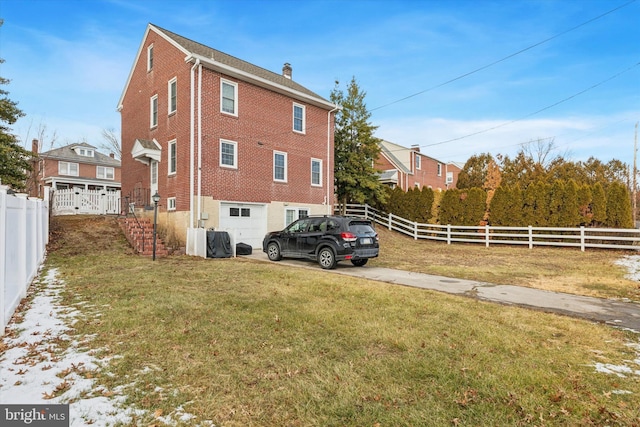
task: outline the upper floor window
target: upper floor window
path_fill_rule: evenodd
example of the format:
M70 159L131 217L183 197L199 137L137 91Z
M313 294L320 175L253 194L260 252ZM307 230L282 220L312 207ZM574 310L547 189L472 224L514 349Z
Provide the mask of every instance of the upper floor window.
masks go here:
M318 159L313 159L312 157L311 162L311 186L322 186L322 160Z
M237 143L232 141L224 140L220 140L220 166L224 167L235 168L237 169Z
M418 171L421 167L421 159L420 154L415 153L415 166Z
M61 175L78 176L79 174L79 167L78 163L67 162L59 161L58 165L59 167L57 172Z
M96 177L99 179L104 179L113 180L114 178L114 168L112 167L97 166Z
M221 80L221 112L222 112L237 116L237 101L238 87L237 83L232 82L224 80Z
M78 155L86 157L93 157L94 155L94 150L92 149L77 147L73 149Z
M155 95L150 99L150 127L153 128L157 126L158 124L158 97L159 96Z
M437 176L442 176L442 164L438 163L437 166Z
M177 111L177 78L174 78L169 81L168 86L168 114L171 114Z
M153 68L153 44L152 44L148 46L147 51L147 71L151 71Z
M293 104L293 130L297 132L304 133L305 131L305 106L298 104Z
M273 177L274 181L285 182L287 181L287 153L282 152L274 151L273 166Z
M177 152L177 148L176 139L168 142L168 174L171 175L176 173L177 169L177 157L176 159Z

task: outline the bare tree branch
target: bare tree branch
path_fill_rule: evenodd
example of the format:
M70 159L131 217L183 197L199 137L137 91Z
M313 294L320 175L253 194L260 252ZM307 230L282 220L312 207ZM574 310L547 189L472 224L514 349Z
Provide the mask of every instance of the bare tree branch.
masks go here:
M115 155L118 160L122 159L122 153L120 141L118 136L113 128L102 129L102 136L104 139L104 143L100 144L100 148L107 150Z

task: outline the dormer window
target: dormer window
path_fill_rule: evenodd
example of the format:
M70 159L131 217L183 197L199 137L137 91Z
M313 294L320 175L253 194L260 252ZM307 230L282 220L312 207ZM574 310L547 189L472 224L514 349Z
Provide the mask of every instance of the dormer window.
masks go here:
M94 151L93 149L83 148L76 148L75 151L79 156L88 157L94 157Z

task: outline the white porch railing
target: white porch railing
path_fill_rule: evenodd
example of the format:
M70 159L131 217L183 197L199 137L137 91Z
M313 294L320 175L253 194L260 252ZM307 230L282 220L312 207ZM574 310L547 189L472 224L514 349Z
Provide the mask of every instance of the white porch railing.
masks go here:
M386 227L417 239L425 239L441 241L451 244L455 242L483 244L487 247L498 244L519 245L525 245L531 248L539 246L576 247L583 251L587 248L625 249L640 250L640 229L622 229L581 227L577 228L545 227L468 226L427 224L410 221L393 214L381 212L367 205L357 205L351 204L346 206L346 214L366 218Z
M4 335L5 328L20 302L27 294L27 290L33 280L36 276L45 256L49 230L49 212L48 191L45 193L45 200L30 198L25 194L8 194L8 187L0 185L0 267L0 336Z
M68 189L54 190L52 198L53 215L86 214L104 215L105 214L120 214L120 203L121 191L92 190L76 189Z

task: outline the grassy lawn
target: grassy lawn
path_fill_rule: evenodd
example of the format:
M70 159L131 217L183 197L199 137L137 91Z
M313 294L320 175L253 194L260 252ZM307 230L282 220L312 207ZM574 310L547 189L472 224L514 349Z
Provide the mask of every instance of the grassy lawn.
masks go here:
M371 265L412 271L499 284L524 286L552 291L605 298L626 298L640 302L640 287L638 283L625 278L626 271L623 267L616 265L615 261L628 254L637 254L637 252L589 249L583 252L575 248L538 247L531 249L521 246L503 246L495 245L488 248L481 244L453 244L424 240L417 241L410 237L390 231L379 225L376 228L380 236L381 256L373 261Z
M140 425L159 425L153 414L170 415L179 405L198 418L184 424L193 426L210 419L218 426L399 426L640 425L640 376L631 373L621 376L597 372L595 364L626 365L635 371L637 354L627 343L638 340L634 334L585 321L388 284L243 259L208 260L184 256L156 260L134 255L111 218L57 217L46 267L56 267L66 284L65 302L81 308L87 320L74 325L78 335L96 334L90 345L105 357L114 356L106 369L96 374L98 381L113 390L120 386L132 405L149 411L148 419L135 420ZM598 254L536 249L540 264L521 266L534 258L529 250L440 245L393 237L382 231L382 257L372 264L501 283L528 285L569 277L566 287L593 276L588 291L621 296L634 295L605 252Z

